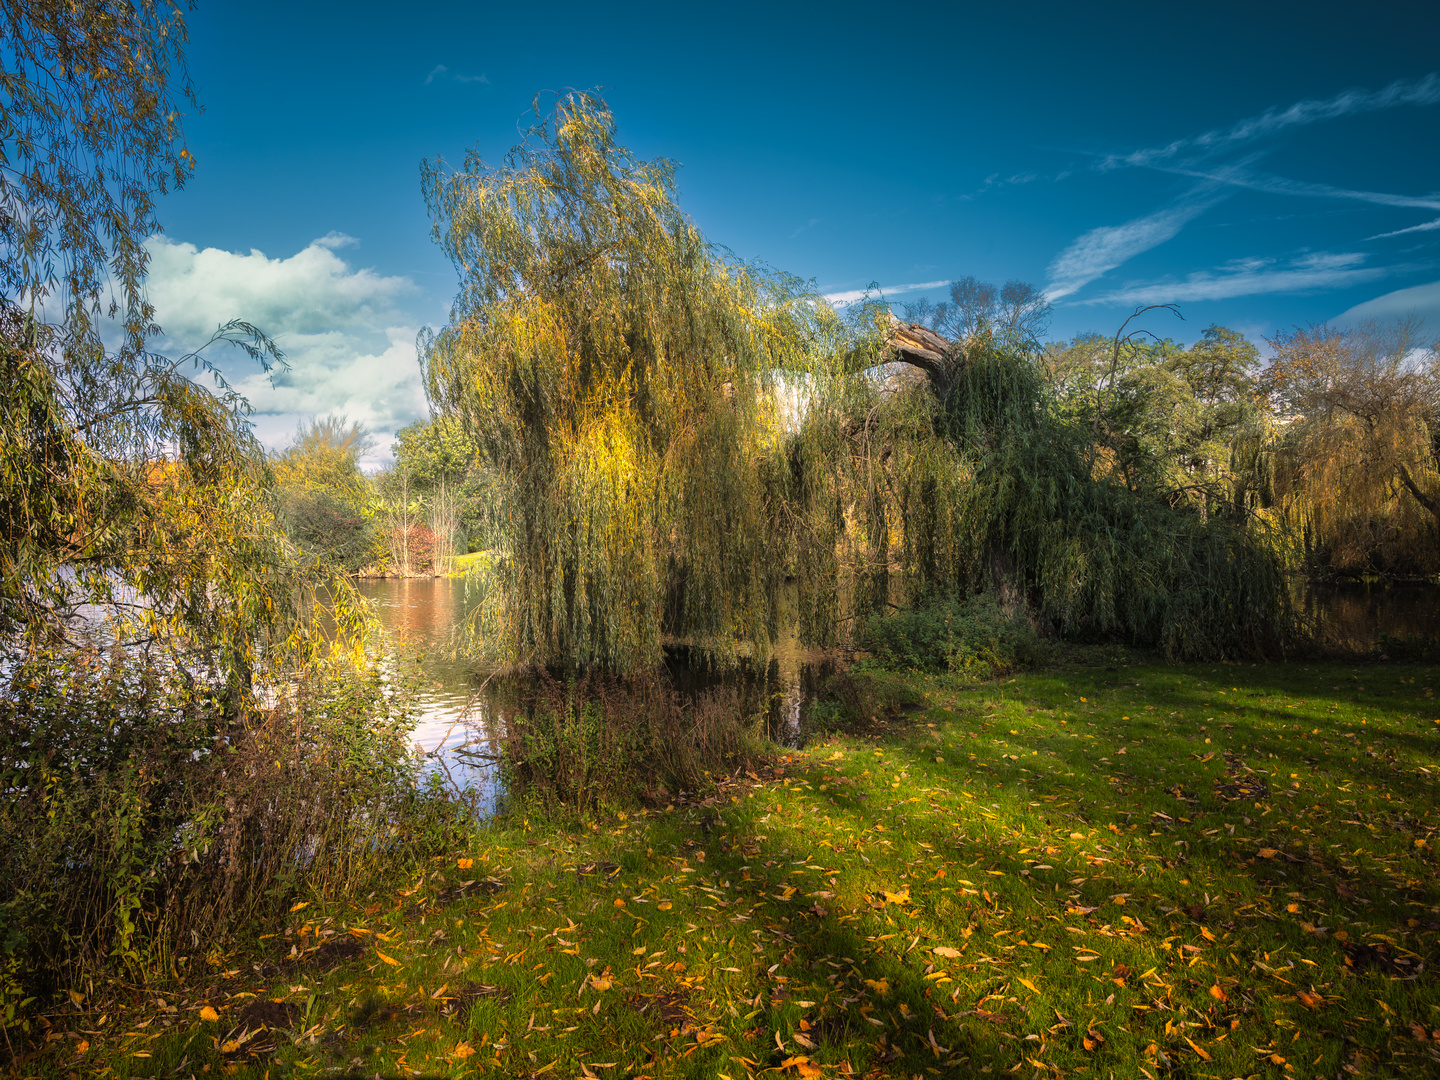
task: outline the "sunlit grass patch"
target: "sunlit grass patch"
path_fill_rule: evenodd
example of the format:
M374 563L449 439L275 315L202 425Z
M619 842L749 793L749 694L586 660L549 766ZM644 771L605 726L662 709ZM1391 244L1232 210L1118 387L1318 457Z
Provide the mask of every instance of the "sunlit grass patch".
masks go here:
M519 817L480 831L472 845L389 890L341 904L310 903L242 955L210 957L209 978L168 1000L97 1018L85 1001L52 1017L61 1047L27 1068L48 1073L296 1075L727 1077L782 1075L1302 1076L1435 1070L1440 1003L1432 977L1440 915L1434 856L1437 722L1432 668L1120 666L1032 674L976 687L915 680L925 710L881 740L841 737L813 745L667 812L630 812L561 827Z

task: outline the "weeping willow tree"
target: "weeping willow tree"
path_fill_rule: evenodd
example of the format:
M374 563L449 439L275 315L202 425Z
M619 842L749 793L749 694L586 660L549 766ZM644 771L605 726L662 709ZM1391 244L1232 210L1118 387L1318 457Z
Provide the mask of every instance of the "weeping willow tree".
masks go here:
M686 640L723 660L744 644L763 653L777 632L777 598L796 551L797 522L785 446L797 389L850 346L834 310L793 278L742 264L710 244L677 206L673 163L638 160L616 142L614 119L602 101L578 92L561 98L497 168L470 154L459 171L426 162L422 179L436 239L455 265L462 281L449 324L420 343L429 394L438 410L461 419L498 477L500 552L480 605L477 630L482 648L514 661L627 670L658 660L665 639Z
M811 445L821 445L825 432L843 432L834 457L854 498L848 503L850 543L864 547L858 568L893 567L909 600L995 591L1005 604L1026 608L1052 631L1068 637L1123 639L1160 648L1173 658L1234 657L1275 651L1293 631L1280 556L1250 522L1203 514L1193 504L1158 491L1132 489L1098 451L1090 418L1068 416L1044 386L1034 343L982 327L961 341L949 342L924 326L896 326L889 335L888 358L915 375L853 381L837 397L834 417L815 407L806 421L822 430L806 436ZM857 606L881 610L890 599L874 586L857 590Z
M1309 572L1323 576L1364 574L1427 575L1440 571L1440 353L1421 338L1422 324L1414 318L1345 328L1321 326L1284 332L1271 342L1276 355L1264 378L1267 397L1283 424L1273 452L1273 484L1279 511L1300 538L1300 556Z

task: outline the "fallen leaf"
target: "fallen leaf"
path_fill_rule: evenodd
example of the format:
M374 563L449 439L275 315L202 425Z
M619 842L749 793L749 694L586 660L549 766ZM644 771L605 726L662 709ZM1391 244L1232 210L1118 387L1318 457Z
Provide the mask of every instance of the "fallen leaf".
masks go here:
M887 995L890 991L890 985L887 978L878 980L864 979L865 984L878 993L882 995Z
M466 1042L461 1042L455 1046L450 1056L454 1058L465 1059L476 1053L475 1049Z
M379 958L387 964L393 966L400 966L400 962L377 949L376 954Z
M1278 853L1277 849L1269 848L1260 848L1257 852L1258 857L1265 859L1273 859Z
M1217 983L1210 987L1209 992L1211 996L1222 1002L1226 1001L1228 996L1222 987Z
M1038 987L1031 981L1024 978L1017 978L1017 981L1028 989L1033 993L1039 994Z
M910 896L908 888L898 893L886 891L883 894L886 902L899 905L903 905L910 902Z
M291 906L289 913L295 913L309 906L309 902L298 902Z
M1182 1036L1194 1051L1205 1061L1211 1061L1212 1057L1208 1052L1187 1037Z
M472 868L474 864L474 860L471 858L457 858L457 869L467 870Z
M1301 1003L1307 1007L1313 1009L1317 1009L1324 1005L1324 998L1317 994L1313 994L1302 990L1297 992L1296 996Z
M77 1007L79 1007L85 998L84 994L71 988L68 993L73 1004Z
M935 955L947 959L952 959L957 958L961 955L959 951L951 947L945 946L934 947L932 951Z
M218 1022L219 1018L219 1013L212 1007L206 1004L200 1011L199 1016L202 1021L211 1022Z

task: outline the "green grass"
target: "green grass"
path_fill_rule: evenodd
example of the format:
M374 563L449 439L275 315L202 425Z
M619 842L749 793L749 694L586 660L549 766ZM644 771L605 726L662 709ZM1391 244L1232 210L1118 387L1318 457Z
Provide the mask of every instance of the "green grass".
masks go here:
M449 561L447 576L463 576L473 571L487 566L494 555L493 551L485 550L452 557Z
M912 680L927 707L893 722L881 742L839 735L778 760L773 774L721 786L702 803L565 827L520 819L494 825L424 876L347 903L312 902L240 953L192 958L195 975L160 1008L154 996L112 990L54 1013L51 1051L17 1070L22 1075L283 1075L743 1077L778 1068L783 1075L1191 1077L1433 1075L1440 1071L1435 827L1440 748L1433 668L1396 666L1125 666L1062 669L969 688L937 679ZM354 957L315 961L316 934L353 943ZM259 1018L275 1026L234 1047Z

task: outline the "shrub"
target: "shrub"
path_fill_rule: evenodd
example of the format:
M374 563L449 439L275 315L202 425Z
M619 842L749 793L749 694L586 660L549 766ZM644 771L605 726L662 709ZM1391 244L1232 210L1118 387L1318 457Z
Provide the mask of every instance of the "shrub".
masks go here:
M1051 651L1021 611L1007 613L992 595L982 594L963 600L947 597L933 598L889 616L874 616L865 624L861 640L879 666L901 670L944 671L981 678L1043 663Z
M763 717L745 717L735 687L713 688L687 701L662 677L646 673L628 679L591 674L566 685L541 672L530 685L520 705L506 715L502 768L507 796L551 811L565 810L583 814L650 801L662 801L676 793L702 789L716 776L734 772L762 756Z
M425 853L423 840L448 818L441 793L417 788L417 763L408 741L415 717L407 690L373 669L310 671L270 706L237 711L194 671L165 669L119 650L68 653L14 665L0 691L0 1010L12 1010L5 1023L25 1023L19 1005L27 997L43 1002L90 974L123 972L134 982L177 976L247 923L279 913L296 894L352 889L375 873Z

